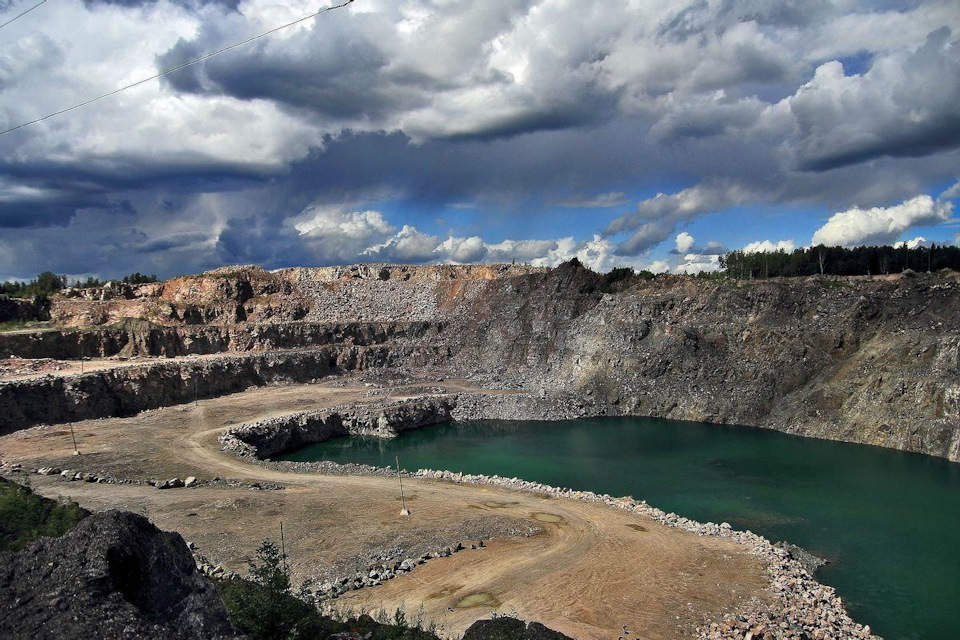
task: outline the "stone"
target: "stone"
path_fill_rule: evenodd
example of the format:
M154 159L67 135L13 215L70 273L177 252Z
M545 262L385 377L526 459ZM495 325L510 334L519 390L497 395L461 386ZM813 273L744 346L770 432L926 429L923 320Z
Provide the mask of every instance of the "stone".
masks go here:
M109 640L136 637L164 640L178 638L200 640L233 635L226 609L214 586L196 572L193 558L180 535L161 531L140 515L125 512L108 511L90 515L60 538L42 538L20 553L0 552L0 563L5 568L0 574L0 636L11 638L49 638L54 628L56 637L65 639L98 638ZM6 603L42 598L50 592L51 585L56 585L58 602L55 606L14 607Z

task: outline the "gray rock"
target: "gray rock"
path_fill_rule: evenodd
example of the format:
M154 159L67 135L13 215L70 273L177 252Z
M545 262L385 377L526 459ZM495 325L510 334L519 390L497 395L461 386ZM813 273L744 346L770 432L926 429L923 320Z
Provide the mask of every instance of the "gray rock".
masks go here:
M109 511L89 516L60 538L42 538L19 553L0 552L0 637L29 638L54 637L65 640L99 638L109 640L134 637L162 640L211 638L232 634L226 610L214 587L196 572L193 558L179 534L162 532L141 516L127 512ZM34 602L38 604L54 600L56 606L19 606L15 603Z

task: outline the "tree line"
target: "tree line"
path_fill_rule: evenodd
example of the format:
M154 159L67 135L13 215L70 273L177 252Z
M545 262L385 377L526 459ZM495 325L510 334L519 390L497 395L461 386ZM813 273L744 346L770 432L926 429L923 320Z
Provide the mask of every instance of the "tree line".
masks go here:
M798 276L827 275L847 276L854 275L881 275L901 272L908 269L918 272L931 272L947 268L960 271L960 247L949 245L931 245L927 247L862 246L853 248L818 246L796 249L791 252L780 250L773 252L745 252L737 249L719 257L721 272L728 276L738 278L792 277Z
M69 287L76 288L90 288L103 286L110 280L101 280L90 276L84 280L75 280L69 284L67 276L56 274L50 271L44 271L35 278L27 282L12 281L0 283L0 293L13 297L48 296ZM157 282L157 276L153 274L148 275L136 272L124 276L119 281L128 284L141 284Z

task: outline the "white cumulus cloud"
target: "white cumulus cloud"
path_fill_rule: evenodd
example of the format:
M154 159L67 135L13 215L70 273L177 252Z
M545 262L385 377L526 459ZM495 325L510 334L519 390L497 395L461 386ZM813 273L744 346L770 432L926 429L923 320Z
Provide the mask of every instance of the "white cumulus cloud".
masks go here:
M792 240L780 240L775 243L769 240L762 240L749 243L742 248L743 253L770 253L779 251L783 251L789 253L796 249L796 243Z
M934 224L947 221L951 216L953 204L935 200L930 195L920 195L893 206L864 209L857 207L833 214L828 221L813 234L812 245L843 246L852 246L864 244L888 244L894 242L903 233L916 226Z
M682 232L676 236L675 243L676 251L679 253L685 253L693 246L695 241L692 235L686 232Z

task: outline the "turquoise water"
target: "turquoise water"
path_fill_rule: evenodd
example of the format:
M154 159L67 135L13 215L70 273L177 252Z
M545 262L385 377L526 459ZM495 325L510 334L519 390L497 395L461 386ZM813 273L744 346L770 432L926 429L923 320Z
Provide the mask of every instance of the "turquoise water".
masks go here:
M799 438L765 430L643 418L603 418L560 422L469 422L441 425L410 432L390 441L340 437L284 456L290 460L327 460L389 466L397 454L406 469L429 468L521 478L555 485L644 499L654 506L702 521L729 522L736 528L753 530L772 540L788 540L832 561L817 574L820 581L836 587L854 617L887 639L960 639L960 465L940 459L872 447Z

